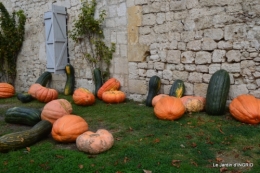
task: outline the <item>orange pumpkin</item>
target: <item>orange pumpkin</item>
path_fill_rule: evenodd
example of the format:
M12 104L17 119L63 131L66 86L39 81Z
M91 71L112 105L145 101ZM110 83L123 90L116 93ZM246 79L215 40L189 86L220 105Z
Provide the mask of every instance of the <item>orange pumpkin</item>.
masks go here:
M35 98L36 96L36 91L38 91L41 87L42 89L42 85L41 85L37 83L33 84L32 84L29 89L28 92L31 96Z
M6 83L0 83L0 98L8 98L14 96L15 92L15 91L14 87L10 84Z
M53 89L47 88L39 84L32 84L28 92L30 94L39 101L42 102L46 103L52 101L50 100L54 100L58 98L58 94L57 90Z
M125 93L121 91L115 90L111 91L107 91L102 94L102 100L107 103L120 103L124 101L126 97Z
M180 98L182 99L181 100L185 107L187 112L199 112L203 110L204 110L206 101L206 98L199 96L184 96Z
M77 147L80 151L86 152L92 154L97 154L108 150L112 147L114 143L114 139L112 134L108 131L104 129L100 129L95 133L91 131L88 131L82 134L76 139L76 143Z
M244 123L252 124L256 124L260 123L260 100L256 98L252 95L247 94L243 94L239 96L232 100L229 106L229 110L232 116L236 119Z
M102 99L102 95L105 91L114 90L118 90L120 87L120 82L115 78L111 78L105 82L99 89L97 95L99 99Z
M72 112L72 105L67 100L63 99L57 99L49 102L44 106L41 115L41 119L43 120L47 120L53 123L58 119L67 114L71 114Z
M51 134L52 134L53 139L59 142L66 142L64 143L75 142L77 138L77 137L88 130L88 124L82 117L75 115L64 115L64 116L58 119L53 125Z
M95 103L95 97L93 93L88 90L84 88L79 88L75 90L73 94L73 100L75 104L84 106L91 105Z
M173 120L181 118L185 112L185 108L180 98L172 97L168 96L170 97L164 97L162 98L155 104L154 108L154 112L156 116L160 119L167 120Z
M35 97L38 101L46 103L56 99L58 98L58 94L57 90L44 87L43 87L39 89L36 93Z
M156 95L152 100L152 106L154 107L157 102L162 98L170 95L164 94L158 94L160 95Z

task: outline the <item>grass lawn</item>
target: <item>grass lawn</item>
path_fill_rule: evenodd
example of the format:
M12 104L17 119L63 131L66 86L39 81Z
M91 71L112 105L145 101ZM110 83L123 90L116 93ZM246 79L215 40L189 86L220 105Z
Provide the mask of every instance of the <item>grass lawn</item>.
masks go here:
M75 105L72 101L71 96L64 96L60 94L59 98L65 98L71 102L73 107L73 114L82 116L88 123L90 130L95 131L100 128L104 128L112 132L115 140L114 146L109 150L103 153L96 155L92 155L78 151L75 143L65 144L55 142L50 135L45 139L29 147L6 153L0 153L0 173L12 173L51 172L55 173L64 172L111 173L198 173L211 173L228 172L232 173L247 172L257 173L260 169L260 130L259 125L249 125L241 123L232 118L228 112L222 116L210 116L203 112L199 113L186 114L178 120L174 121L166 121L157 119L153 112L153 108L144 106L146 104L130 101L119 104L106 104L99 100L92 106L84 107ZM0 136L12 132L24 130L31 128L26 126L21 125L9 124L4 121L4 114L7 109L16 106L41 108L46 104L35 101L28 103L22 103L16 99L16 97L5 99L0 99Z

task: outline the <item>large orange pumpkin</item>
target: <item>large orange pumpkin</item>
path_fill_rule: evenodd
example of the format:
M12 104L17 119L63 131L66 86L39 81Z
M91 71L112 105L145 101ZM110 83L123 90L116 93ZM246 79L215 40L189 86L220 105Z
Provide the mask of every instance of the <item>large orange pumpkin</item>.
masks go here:
M58 98L58 94L57 90L53 89L47 88L39 84L33 84L29 89L28 93L30 94L39 101L42 102L46 103L56 99Z
M64 143L71 142L75 142L78 136L87 131L88 129L88 124L82 117L75 115L64 115L64 116L55 121L53 125L51 134L52 134L53 139L59 142L66 142Z
M152 106L154 107L157 102L162 98L170 95L164 94L158 94L160 95L156 95L152 100Z
M0 83L0 98L8 98L14 96L15 92L15 91L14 87L10 84L6 83Z
M206 98L205 97L197 96L185 96L181 97L181 100L185 107L187 112L199 112L203 110L204 110L206 102Z
M41 119L43 120L47 120L53 123L58 119L67 114L71 114L72 112L72 105L67 100L63 99L57 99L49 102L44 106L41 115Z
M120 87L120 82L115 78L111 78L105 82L99 89L97 95L99 99L102 99L102 96L103 92L111 90L118 90Z
M256 124L260 123L260 100L256 98L252 95L247 94L243 94L239 96L232 100L229 106L229 110L232 116L236 119L244 123L252 124Z
M88 90L84 88L79 88L75 90L73 94L73 100L75 104L84 106L91 105L95 103L95 97L93 93Z
M121 91L117 90L113 90L111 91L105 91L102 95L102 100L107 103L120 103L124 101L126 97L125 93Z
M185 108L180 98L175 98L177 97L168 96L170 97L164 97L159 100L155 105L154 108L154 112L156 116L160 119L167 120L175 120L181 118L185 112Z
M49 102L58 98L58 91L54 89L43 87L39 89L36 93L35 97L38 101L46 103Z
M42 85L41 85L37 83L33 84L32 84L29 89L28 92L31 96L35 98L36 96L36 91L38 91L41 87L42 89Z
M95 132L97 133L91 132L93 131L88 131L84 133L77 137L76 142L77 148L81 151L86 152L92 154L97 154L106 151L112 147L114 143L114 139L112 134L108 131L104 129L100 129Z

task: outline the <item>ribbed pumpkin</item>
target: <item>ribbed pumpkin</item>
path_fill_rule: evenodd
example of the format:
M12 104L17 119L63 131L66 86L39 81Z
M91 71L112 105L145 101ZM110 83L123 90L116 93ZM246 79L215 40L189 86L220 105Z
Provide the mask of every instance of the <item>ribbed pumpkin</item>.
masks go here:
M80 151L86 152L92 154L98 154L100 153L108 150L113 146L114 142L114 138L112 134L108 131L104 129L100 129L95 132L97 133L91 132L93 131L88 131L82 134L76 139L76 143L77 147Z
M181 118L185 112L185 108L180 98L175 98L177 97L168 96L170 97L164 97L159 100L155 105L154 108L154 112L156 116L160 119L167 120L175 120Z
M81 117L77 115L64 115L64 116L58 119L53 125L52 132L51 132L53 139L59 142L67 143L76 141L77 137L88 130L88 123Z
M14 96L15 92L15 91L14 87L10 84L6 83L0 83L0 98L8 98Z
M63 99L57 99L49 102L44 106L41 115L41 119L43 120L47 120L53 123L58 119L67 114L71 114L72 112L72 105L67 100Z
M120 82L115 78L111 78L105 82L99 89L97 95L99 99L102 99L102 95L105 91L114 90L118 90L120 87Z
M251 124L259 124L260 122L260 100L256 98L252 95L247 94L244 94L240 95L231 101L230 105L229 106L229 110L231 114L233 117L241 122Z
M83 88L79 88L75 90L73 94L73 100L75 104L85 106L91 105L95 103L95 98L94 94L87 89Z
M206 101L206 98L199 96L184 96L180 98L182 99L181 100L185 107L187 112L199 112L203 110L204 110Z
M38 83L34 83L36 84L32 84L29 89L28 91L28 95L29 94L33 97L35 98L36 96L36 91L38 91L41 87L42 89L42 85Z
M124 101L126 97L125 93L121 91L117 90L112 90L114 91L107 91L102 94L102 100L107 103L120 103Z
M42 87L37 90L35 94L35 97L38 101L46 103L56 99L58 98L58 91L54 89L48 88L42 86Z
M155 96L152 100L152 106L154 107L157 102L162 98L170 95L164 94L159 94Z

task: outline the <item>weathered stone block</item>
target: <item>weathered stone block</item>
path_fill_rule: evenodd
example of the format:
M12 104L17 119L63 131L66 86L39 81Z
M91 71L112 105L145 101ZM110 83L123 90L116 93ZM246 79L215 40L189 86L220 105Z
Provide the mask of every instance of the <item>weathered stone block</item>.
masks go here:
M196 55L195 60L195 64L204 64L211 63L211 53L203 51L199 52L197 52Z
M129 89L129 93L142 94L146 94L147 92L147 88L146 81L144 80L134 80L130 79L128 83L129 87L128 85Z
M167 58L167 62L169 63L178 64L180 63L181 53L181 51L179 50L168 50Z

